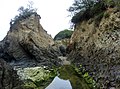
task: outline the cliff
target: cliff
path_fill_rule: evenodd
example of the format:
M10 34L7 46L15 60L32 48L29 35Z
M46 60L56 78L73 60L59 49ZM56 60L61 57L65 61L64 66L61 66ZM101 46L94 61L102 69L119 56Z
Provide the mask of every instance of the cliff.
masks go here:
M37 14L35 13L22 20L16 22L12 24L11 22L11 25L10 30L8 32L6 37L0 42L1 48L0 53L0 57L4 59L5 61L9 62L13 65L21 66L25 67L26 66L30 66L45 65L50 66L54 65L58 65L59 63L57 59L57 57L59 54L59 52L56 47L52 46L54 45L54 42L51 36L47 34L47 33L43 28L40 23L40 16Z
M83 65L89 73L95 80L97 82L97 86L101 88L99 89L111 89L109 88L119 89L120 87L120 11L115 8L109 8L109 9L105 11L102 17L102 18L98 19L100 18L96 16L95 17L85 21L85 20L81 22L75 24L75 27L73 35L72 35L69 47L68 46L69 51L72 50L68 58L71 62L76 64L79 65Z

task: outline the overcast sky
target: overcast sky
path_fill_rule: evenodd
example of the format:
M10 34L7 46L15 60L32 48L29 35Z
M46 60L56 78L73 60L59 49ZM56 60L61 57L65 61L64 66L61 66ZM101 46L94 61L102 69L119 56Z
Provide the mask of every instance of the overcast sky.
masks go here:
M38 9L38 14L40 14L41 18L40 22L45 30L49 33L47 34L51 34L53 38L59 31L66 29L68 29L70 26L69 22L71 18L67 16L71 14L67 11L67 10L71 4L72 4L73 0L30 0L34 2L33 8L34 7ZM1 40L6 36L7 32L8 31L10 26L9 25L10 20L15 17L18 13L17 11L20 6L25 6L27 5L29 0L1 0L0 3L0 40Z

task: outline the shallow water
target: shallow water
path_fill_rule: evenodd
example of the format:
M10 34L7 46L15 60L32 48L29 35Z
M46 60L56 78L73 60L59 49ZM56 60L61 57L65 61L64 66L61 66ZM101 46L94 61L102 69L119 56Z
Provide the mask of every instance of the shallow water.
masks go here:
M48 85L45 89L72 89L72 88L71 84L69 80L66 80L60 79L57 75L52 82L50 82L52 83Z

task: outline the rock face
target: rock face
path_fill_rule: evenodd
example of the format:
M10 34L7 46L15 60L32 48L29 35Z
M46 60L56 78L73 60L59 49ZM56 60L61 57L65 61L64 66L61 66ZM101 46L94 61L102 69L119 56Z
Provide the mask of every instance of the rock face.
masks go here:
M22 89L22 83L19 79L17 75L16 71L12 70L12 69L4 60L0 59L0 89Z
M96 26L96 22L93 17L88 21L83 21L79 23L76 24L75 30L71 38L71 43L70 41L72 47L70 47L72 50L71 54L69 55L68 60L70 60L76 64L82 64L86 69L94 78L97 82L99 87L102 87L99 89L108 89L111 87L116 89L120 89L120 12L118 11L114 8L109 8L104 14L103 18L99 21L98 21Z
M59 53L56 48L52 46L54 43L54 42L50 35L49 36L45 30L44 30L39 21L40 17L38 14L32 14L31 16L27 18L17 22L11 25L9 32L8 31L7 35L0 44L1 44L0 57L7 61L17 65L24 66L28 66L45 65L51 65L58 64L57 60L57 56Z

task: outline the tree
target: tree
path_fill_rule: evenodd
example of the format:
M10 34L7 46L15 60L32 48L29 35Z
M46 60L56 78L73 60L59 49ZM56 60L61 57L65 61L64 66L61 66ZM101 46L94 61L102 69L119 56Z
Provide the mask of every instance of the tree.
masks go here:
M94 13L97 13L95 12L99 13L97 11L99 11L99 10L95 10L95 11L91 10L95 7L96 4L100 2L100 0L74 0L74 4L73 2L72 6L69 7L68 11L71 12L72 16L73 16L71 20L72 24L73 22L73 26L75 26L74 23L75 24L81 21L86 20L94 16ZM101 5L100 7L102 7ZM99 8L98 6L97 8Z
M93 7L95 3L99 1L97 0L74 0L74 4L73 2L72 6L70 6L68 10L69 12L73 12L75 14L81 11L86 10L92 7L92 5Z
M74 4L73 2L72 6L69 7L68 11L71 12L72 16L73 16L71 20L72 23L75 24L84 20L89 20L89 19L94 17L97 16L102 16L105 11L105 9L106 11L108 7L109 8L120 7L120 0L74 0Z
M70 6L68 10L69 12L73 12L75 14L81 11L85 11L92 8L97 4L103 4L107 7L105 8L109 7L113 7L116 6L120 7L120 0L74 0L74 4L73 2L72 6Z
M60 39L70 38L73 32L73 31L66 29L64 30L59 32L54 38L54 40L62 40Z
M20 21L27 18L33 14L37 14L37 9L35 8L33 8L33 2L31 1L30 0L29 5L28 3L26 8L22 6L18 9L19 14L15 16L13 20L11 20L10 24L14 24L15 22Z

